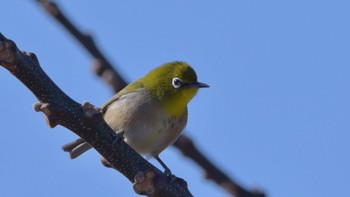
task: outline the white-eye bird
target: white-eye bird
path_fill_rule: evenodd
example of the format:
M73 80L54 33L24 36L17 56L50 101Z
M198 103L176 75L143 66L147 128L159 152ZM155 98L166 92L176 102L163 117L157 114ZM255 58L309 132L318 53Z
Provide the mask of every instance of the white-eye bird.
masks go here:
M203 83L198 82L196 73L190 65L184 62L171 62L160 66L151 71L145 76L128 85L114 96L101 107L104 119L115 132L123 132L125 142L138 152L138 153L153 157L160 163L165 170L165 173L171 173L168 167L162 161L158 156L162 151L176 140L183 130L187 122L187 105L191 99L195 96L199 88L205 88L210 86ZM74 159L92 147L81 138L63 146L63 150L70 153L70 157Z

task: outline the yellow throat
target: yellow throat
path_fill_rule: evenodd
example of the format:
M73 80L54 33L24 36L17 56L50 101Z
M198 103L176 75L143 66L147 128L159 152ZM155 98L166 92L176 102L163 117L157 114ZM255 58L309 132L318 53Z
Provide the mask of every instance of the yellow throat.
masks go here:
M199 88L208 86L202 83L197 82L197 76L194 70L187 63L183 62L171 62L163 65L155 69L150 72L144 77L139 80L145 87L150 93L153 97L159 101L161 107L168 113L172 116L178 117L183 115L186 111L186 107L189 102L196 94Z

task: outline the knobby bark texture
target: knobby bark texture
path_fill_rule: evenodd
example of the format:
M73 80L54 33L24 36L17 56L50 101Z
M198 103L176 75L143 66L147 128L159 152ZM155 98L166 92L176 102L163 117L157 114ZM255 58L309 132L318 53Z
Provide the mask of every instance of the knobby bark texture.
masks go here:
M99 48L98 48L90 35L82 33L68 18L55 2L47 0L36 0L47 12L51 16L60 24L83 46L86 51L88 51L94 60L92 67L95 74L101 77L113 90L116 93L122 89L127 83L115 68L118 67L112 65L109 60L107 60ZM185 156L193 161L204 170L204 176L208 179L213 181L226 190L230 195L238 197L264 197L267 195L258 189L247 190L231 178L224 172L214 164L197 148L192 140L187 135L181 135L173 145Z
M88 103L79 104L64 93L47 75L40 66L37 58L33 53L21 52L13 41L9 40L0 33L0 65L5 68L17 78L35 95L38 100L34 105L34 109L44 113L49 126L54 127L57 125L61 125L67 128L85 140L93 147L109 162L112 167L120 172L132 182L136 193L151 196L192 196L187 187L187 183L182 179L173 176L169 177L164 174L147 161L124 142L122 136L115 133L105 122L99 109Z

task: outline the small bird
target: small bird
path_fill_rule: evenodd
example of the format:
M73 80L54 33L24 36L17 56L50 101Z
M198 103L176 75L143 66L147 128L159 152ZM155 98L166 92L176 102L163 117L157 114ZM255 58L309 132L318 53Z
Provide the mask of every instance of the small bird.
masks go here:
M197 81L197 76L193 68L188 63L176 61L164 64L151 71L145 76L128 85L114 96L101 107L104 119L113 130L118 133L123 132L124 141L140 154L155 158L161 165L164 169L166 174L171 174L170 170L158 156L165 148L174 143L183 130L186 125L188 116L187 105L191 99L195 96L199 88L205 88L209 87L208 85ZM70 153L72 160L91 148L91 146L81 138L62 146L63 150Z

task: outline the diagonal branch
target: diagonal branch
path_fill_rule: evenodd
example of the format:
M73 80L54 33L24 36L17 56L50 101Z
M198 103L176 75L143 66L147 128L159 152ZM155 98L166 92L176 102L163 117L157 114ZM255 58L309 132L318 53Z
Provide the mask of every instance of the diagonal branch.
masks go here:
M93 39L90 35L83 33L76 28L67 18L61 11L56 4L51 1L45 0L35 0L38 2L44 7L46 11L68 30L72 35L76 39L83 45L84 49L86 49L90 54L92 56L97 60L93 67L97 75L100 76L113 88L114 92L120 91L123 87L127 85L125 81L122 76L118 73L116 71L112 65L103 54L97 47Z
M185 156L192 160L204 169L206 177L212 180L222 187L230 194L237 197L263 197L266 195L258 190L250 191L246 190L232 179L228 177L225 173L216 166L202 153L199 150L194 144L189 137L183 135L179 137L174 145L174 147L178 148ZM51 1L47 0L37 0L47 12L59 22L68 32L72 34L87 51L89 51L93 58L100 60L102 59L102 53L96 46L92 41L93 39L89 36L82 33L68 19L57 5ZM102 62L110 62L104 58L103 61L97 61L94 65L94 72L110 85L114 92L117 92L127 84L118 73L111 64L107 64ZM119 84L114 82L119 81Z
M177 140L173 145L178 148L184 155L192 159L197 164L202 167L205 173L205 177L212 180L225 189L229 193L235 196L240 197L265 197L265 194L257 190L249 191L245 189L234 181L229 177L209 160L205 155L198 150L191 139L185 136L182 136L181 140Z
M63 92L47 75L40 66L38 60L35 55L31 53L21 52L13 41L7 39L0 32L0 65L9 71L25 85L36 97L38 101L34 106L34 110L43 112L50 127L54 127L57 125L61 125L67 128L82 138L98 151L114 168L120 172L132 182L136 193L151 196L192 196L187 188L186 182L180 178L174 177L169 182L169 177L161 172L137 153L128 145L123 141L121 136L116 134L107 124L102 117L101 111L88 103L80 104L76 102Z

